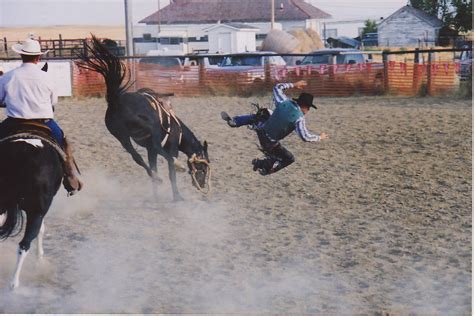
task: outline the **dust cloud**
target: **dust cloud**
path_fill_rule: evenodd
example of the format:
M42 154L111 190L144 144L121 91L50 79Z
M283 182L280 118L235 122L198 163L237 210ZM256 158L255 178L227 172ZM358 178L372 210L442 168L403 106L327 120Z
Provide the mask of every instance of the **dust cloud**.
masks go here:
M21 235L1 244L0 271L0 311L6 313L182 313L198 312L203 313L266 312L285 310L296 312L312 311L304 302L309 295L319 295L317 288L324 289L329 300L342 312L350 311L335 301L340 287L348 286L331 277L322 277L317 270L289 261L263 261L244 237L250 233L235 224L248 219L235 217L235 207L217 199L210 202L203 199L192 190L183 190L187 201L176 203L171 201L171 193L167 183L159 186L158 200L153 197L151 184L146 179L123 183L98 170L92 170L82 176L86 184L84 191L72 197L66 197L65 191L61 188L46 218L45 257L39 260L36 255L36 243L33 243L22 272L20 288L11 293L8 284L15 265L16 248Z

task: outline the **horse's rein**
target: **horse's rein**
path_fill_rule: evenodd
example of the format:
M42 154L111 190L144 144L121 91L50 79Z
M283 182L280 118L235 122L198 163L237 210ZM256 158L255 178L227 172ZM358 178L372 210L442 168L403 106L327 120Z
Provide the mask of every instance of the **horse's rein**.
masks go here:
M17 140L22 138L29 139L35 139L40 140L45 142L55 149L56 151L62 159L63 161L67 161L67 156L63 149L58 145L52 141L45 137L35 134L26 131L26 132L14 134L1 139L0 138L0 143L7 142L9 142L13 140Z
M211 169L210 165L208 161L202 158L198 158L196 154L193 154L189 160L188 160L191 165L192 169L191 170L191 174L193 181L200 192L208 196L211 192L212 187L211 184ZM203 187L201 187L195 176L198 171L194 164L196 163L202 163L206 165L207 171L206 178L207 186L207 190Z

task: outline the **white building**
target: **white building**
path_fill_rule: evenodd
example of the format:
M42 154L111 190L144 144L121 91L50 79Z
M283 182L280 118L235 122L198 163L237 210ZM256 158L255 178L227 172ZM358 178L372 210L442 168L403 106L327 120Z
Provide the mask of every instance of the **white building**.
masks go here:
M256 47L260 46L264 38L271 28L271 0L174 0L171 4L140 21L142 25L138 27L134 26L135 53L143 53L142 47L149 47L153 46L156 50L161 43L172 43L177 50L182 50L181 43L186 43L188 52L199 50L211 50L209 39L210 34L206 31L218 24L244 23L249 27L258 29L255 35ZM321 22L331 18L329 14L302 0L275 0L276 7L275 14L276 27L287 31L298 28L311 28L320 33ZM171 37L163 36L164 32L182 32L185 37Z
M428 14L423 11L414 8L409 5L406 5L395 12L387 18L382 21L378 26L378 40L379 46L392 47L414 47L435 46L438 40L439 32L443 25L443 22L436 17Z
M259 29L245 24L233 23L227 24L217 24L207 29L208 34L209 52L214 53L239 53L249 51L256 51L256 34Z

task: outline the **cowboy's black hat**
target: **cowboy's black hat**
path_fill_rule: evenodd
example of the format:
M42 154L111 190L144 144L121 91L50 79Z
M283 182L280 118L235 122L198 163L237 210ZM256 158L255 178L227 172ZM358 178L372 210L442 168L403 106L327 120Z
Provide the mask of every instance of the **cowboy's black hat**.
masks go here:
M297 99L294 98L293 100L301 106L303 105L315 108L316 109L318 108L313 104L313 100L314 98L312 94L307 93L303 92L304 93L301 93Z

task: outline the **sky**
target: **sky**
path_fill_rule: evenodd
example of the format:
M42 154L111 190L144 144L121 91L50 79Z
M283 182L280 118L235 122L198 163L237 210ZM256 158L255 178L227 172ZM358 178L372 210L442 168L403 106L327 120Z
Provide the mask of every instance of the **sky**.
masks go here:
M340 19L355 20L360 19L364 20L369 19L378 19L381 17L385 18L387 17L403 6L407 4L408 0L309 0L309 2L316 7L332 15L334 19Z
M124 24L124 0L0 0L0 27L42 26L63 25L102 25L115 26ZM313 5L330 14L336 19L354 20L359 19L375 19L388 16L406 4L408 0L307 0ZM132 13L134 24L140 20L158 10L158 3L162 7L168 4L170 0L128 0L132 7Z

